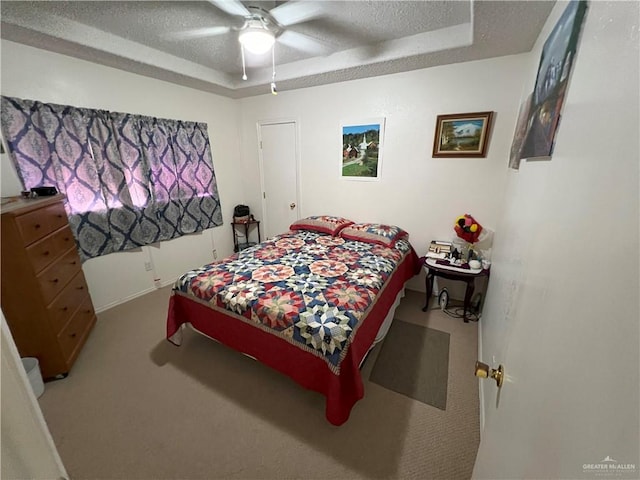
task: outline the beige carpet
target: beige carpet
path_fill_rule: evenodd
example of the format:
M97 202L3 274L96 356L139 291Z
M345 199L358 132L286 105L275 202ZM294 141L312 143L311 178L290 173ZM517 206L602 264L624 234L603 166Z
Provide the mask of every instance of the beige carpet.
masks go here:
M66 468L73 479L352 479L367 478L470 479L479 441L479 414L477 380L472 374L477 354L477 324L451 318L436 310L422 313L423 294L409 291L396 312L397 318L451 333L447 411L419 402L365 380L365 397L354 406L349 422L338 428L325 421L323 396L300 387L288 378L236 352L188 330L182 347L171 346L164 338L169 289L164 288L103 313L68 378L46 384L40 403ZM379 345L364 365L363 376L367 380L375 361Z

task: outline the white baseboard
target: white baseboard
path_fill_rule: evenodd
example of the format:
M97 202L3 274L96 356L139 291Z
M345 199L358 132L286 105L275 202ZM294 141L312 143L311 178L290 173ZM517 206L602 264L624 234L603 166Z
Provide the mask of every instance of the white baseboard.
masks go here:
M159 286L155 286L148 288L136 293L123 298L117 300L108 304L95 308L96 315L100 313L141 296L172 284L176 281L174 279L161 282Z

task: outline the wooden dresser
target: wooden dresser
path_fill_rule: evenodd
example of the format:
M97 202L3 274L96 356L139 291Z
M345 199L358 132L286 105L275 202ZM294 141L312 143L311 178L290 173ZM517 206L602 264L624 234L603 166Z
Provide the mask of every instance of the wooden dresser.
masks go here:
M1 306L21 357L38 357L43 378L65 377L71 368L96 321L96 317L83 273L75 241L69 226L61 195L32 199L17 199L1 206Z

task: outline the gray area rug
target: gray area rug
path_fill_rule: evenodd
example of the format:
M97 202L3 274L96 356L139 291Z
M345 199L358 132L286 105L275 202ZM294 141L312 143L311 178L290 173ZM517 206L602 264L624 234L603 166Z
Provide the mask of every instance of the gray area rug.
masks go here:
M395 319L392 324L382 346L369 380L386 388L442 410L446 410L450 337L448 333Z

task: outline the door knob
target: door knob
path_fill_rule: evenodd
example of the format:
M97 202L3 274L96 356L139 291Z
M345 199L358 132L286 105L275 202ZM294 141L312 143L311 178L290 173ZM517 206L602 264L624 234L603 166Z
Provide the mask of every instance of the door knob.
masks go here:
M292 203L289 205L291 210L293 210L296 206L296 204L294 203Z
M499 389L502 385L504 380L504 369L502 365L498 365L498 369L489 368L487 364L476 360L475 371L475 376L482 378L491 378L495 380Z

